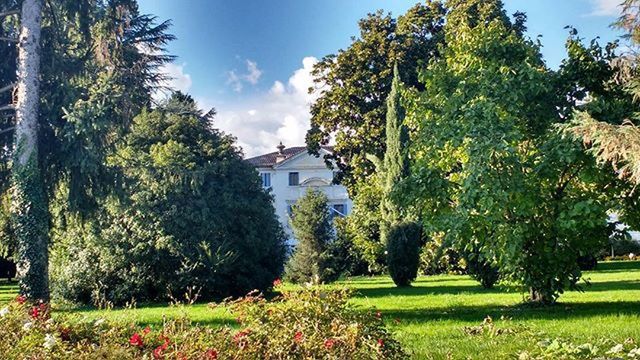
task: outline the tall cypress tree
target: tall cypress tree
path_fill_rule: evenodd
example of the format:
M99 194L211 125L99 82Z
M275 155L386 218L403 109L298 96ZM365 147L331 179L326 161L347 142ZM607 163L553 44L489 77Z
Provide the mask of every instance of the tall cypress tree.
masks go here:
M392 193L395 185L408 176L409 170L409 166L406 151L409 140L408 130L404 124L405 112L400 102L401 98L401 81L397 64L394 68L394 76L391 91L388 97L387 104L386 127L386 150L383 162L383 194L380 207L381 211L381 232L383 243L386 243L386 236L390 226L399 222L402 220L402 212L400 206L392 197Z

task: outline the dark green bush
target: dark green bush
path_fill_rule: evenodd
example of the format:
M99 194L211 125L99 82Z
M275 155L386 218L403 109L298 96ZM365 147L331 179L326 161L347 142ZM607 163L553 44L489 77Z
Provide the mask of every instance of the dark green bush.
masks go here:
M334 280L342 276L356 276L369 274L368 264L363 258L361 254L355 246L353 237L347 228L348 224L346 218L335 218L334 223L336 235L334 240L330 243L327 250L328 256L328 269L331 269L331 276Z
M467 265L467 272L485 288L488 289L492 288L499 279L499 272L497 266L492 263L489 259L485 259L481 254L471 253L465 257Z
M91 220L75 218L63 208L54 218L55 226L51 266L52 286L56 295L71 301L84 303L105 301L123 303L134 298L138 301L158 301L166 299L169 294L182 294L191 286L205 298L241 296L254 289L266 290L282 273L286 251L285 236L273 209L271 196L263 190L254 168L244 161L232 138L210 127L210 119L202 115L188 97L176 96L161 108L144 112L135 119L130 131L120 144L111 165L121 170L125 186L122 198L107 200Z
M387 241L387 262L390 275L394 282L398 286L408 286L416 279L420 260L420 248L421 228L420 224L412 222L392 225L388 232Z

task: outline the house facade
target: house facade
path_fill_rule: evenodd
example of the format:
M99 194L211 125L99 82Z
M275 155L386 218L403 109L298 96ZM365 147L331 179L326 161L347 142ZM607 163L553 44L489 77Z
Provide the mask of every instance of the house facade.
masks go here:
M286 147L281 143L274 152L247 159L247 161L255 167L262 180L263 187L270 190L274 197L274 205L276 213L288 235L291 242L295 242L292 230L289 223L289 217L292 211L292 207L306 192L309 187L322 191L327 197L329 201L329 210L333 216L338 216L342 217L348 215L352 209L352 203L344 186L333 183L334 171L327 166L323 157L332 152L332 147L321 147L319 157L309 154L306 147Z

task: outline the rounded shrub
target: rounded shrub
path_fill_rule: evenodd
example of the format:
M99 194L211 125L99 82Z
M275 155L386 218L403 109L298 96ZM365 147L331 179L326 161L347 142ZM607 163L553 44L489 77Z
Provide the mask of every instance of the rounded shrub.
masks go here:
M389 272L392 279L397 286L410 286L411 282L416 279L419 265L420 251L421 225L412 221L391 226L387 234L387 260Z

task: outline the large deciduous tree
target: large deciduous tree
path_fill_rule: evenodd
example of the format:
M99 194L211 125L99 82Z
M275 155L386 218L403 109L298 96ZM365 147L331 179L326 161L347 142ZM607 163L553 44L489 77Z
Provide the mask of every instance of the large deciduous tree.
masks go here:
M18 258L18 277L22 294L33 300L49 300L48 262L49 228L48 212L41 166L38 152L39 142L40 79L42 0L24 0L22 5L18 51L18 61L16 117L16 124L12 172L11 212L17 242Z
M375 172L375 167L366 158L366 153L382 158L385 152L385 103L391 89L394 64L398 64L405 85L410 87L419 86L416 69L419 63L437 56L439 46L443 40L442 32L445 10L440 1L429 1L425 3L414 6L396 20L380 11L374 14L370 14L359 22L360 36L346 49L325 57L314 68L313 74L318 85L319 98L311 107L311 129L307 132L306 142L311 152L318 153L321 145L326 145L335 136L334 150L327 160L335 160L341 170L340 179L349 189L351 195L355 195L360 187L357 183L364 181Z
M555 76L545 65L541 57L538 44L524 37L521 14L514 23L505 15L501 1L457 0L448 2L449 12L445 33L447 46L441 59L433 61L419 74L425 89L408 98L408 121L413 129L412 142L413 167L411 176L402 188L409 201L421 208L421 216L429 233L444 234L447 241L465 253L477 253L480 261L499 266L500 273L508 280L516 281L529 291L532 302L553 303L564 290L575 286L581 275L576 258L592 250L596 240L606 238L606 216L607 204L597 180L600 173L594 170L589 159L582 155L577 144L557 136L551 125L564 121L557 110L566 102L554 89Z

